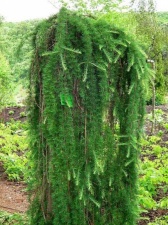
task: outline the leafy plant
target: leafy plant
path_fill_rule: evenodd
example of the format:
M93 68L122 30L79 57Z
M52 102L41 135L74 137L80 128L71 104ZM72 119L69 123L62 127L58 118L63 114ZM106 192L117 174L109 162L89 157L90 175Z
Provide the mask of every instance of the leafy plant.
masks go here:
M157 204L153 198L152 193L148 190L146 190L146 186L143 186L142 182L141 184L140 182L141 187L140 185L138 194L139 200L140 212L143 213L141 212L146 212L146 210L148 210L156 208Z
M20 115L20 117L25 117L26 115L26 113L25 112L21 112Z
M162 217L158 218L153 222L147 224L149 225L167 225L168 221L168 216L164 216Z
M0 224L7 225L29 225L28 221L28 217L27 219L26 215L17 213L12 214L4 211L0 211Z
M27 160L26 151L28 147L26 139L26 133L27 125L23 123L14 121L12 121L6 125L1 123L0 126L0 144L1 148L0 159L3 164L4 168L9 180L18 180L23 179L24 174L25 170L25 165L27 164Z
M166 131L163 129L166 127L167 121L166 123L167 114L165 115L162 110L157 110L159 116L156 116L156 128L160 127L160 120L162 124L162 129L163 135L160 135L156 130L156 134L152 136L147 136L141 140L142 148L141 156L142 160L140 164L141 165L140 176L139 198L140 208L141 212L147 213L148 210L162 210L167 209L167 204L168 178L167 174L168 174L167 160L168 156L167 147L167 142L164 142L164 147L162 138L165 138ZM167 224L168 221L166 216L158 218L153 222L149 222L148 225Z
M14 113L13 109L12 111L11 109L9 112L9 115L13 115Z

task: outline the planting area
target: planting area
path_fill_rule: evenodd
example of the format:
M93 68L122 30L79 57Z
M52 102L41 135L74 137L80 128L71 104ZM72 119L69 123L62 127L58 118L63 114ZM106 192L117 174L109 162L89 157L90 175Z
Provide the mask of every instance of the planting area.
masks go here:
M25 166L27 161L27 147L26 136L27 128L25 112L25 107L10 107L3 110L0 115L0 121L1 119L0 128L0 144L1 148L0 157L0 210L0 224L16 224L20 225L26 223L26 219L25 215L24 215L28 208L28 199L26 191L26 187L24 175L26 174Z
M27 169L26 167L28 155L27 140L26 136L28 126L25 121L25 108L13 107L15 108L6 109L5 114L1 115L0 144L1 145L0 162L0 224L6 225L10 224L21 225L28 225L29 223L26 214L28 207L26 188L25 183L29 181L29 177L27 174ZM138 225L168 225L168 143L168 105L163 105L161 106L157 106L155 111L156 125L154 134L151 134L151 128L152 118L151 111L152 107L148 106L147 111L146 120L144 128L145 132L144 137L141 141L142 148L141 155L141 161L139 165L140 169L140 175L139 200L141 215Z

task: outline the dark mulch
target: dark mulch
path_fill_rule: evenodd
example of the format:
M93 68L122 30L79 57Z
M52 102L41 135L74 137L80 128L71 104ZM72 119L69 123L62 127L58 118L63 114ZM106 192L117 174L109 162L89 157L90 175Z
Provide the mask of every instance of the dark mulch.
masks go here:
M6 122L10 122L12 119L16 121L19 121L24 122L26 119L26 108L25 106L21 107L17 106L12 106L14 107L8 107L2 110L2 112L0 114L0 121L6 123Z
M168 209L159 209L155 210L150 210L149 212L145 213L144 213L140 216L144 218L150 218L148 219L143 219L139 221L138 225L146 225L150 222L156 221L155 220L155 219L163 216L168 215Z

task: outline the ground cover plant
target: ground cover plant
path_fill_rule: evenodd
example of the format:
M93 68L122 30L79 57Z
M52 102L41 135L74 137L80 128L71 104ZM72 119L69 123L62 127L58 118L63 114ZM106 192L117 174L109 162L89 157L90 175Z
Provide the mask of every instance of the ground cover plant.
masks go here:
M130 225L136 224L138 215L137 188L137 163L139 152L139 141L142 129L145 103L145 92L148 82L148 77L151 73L146 64L146 56L137 44L121 30L102 20L79 15L62 9L59 14L41 23L37 28L34 38L34 44L35 52L30 75L30 131L32 158L34 172L32 176L32 188L34 199L31 210L31 224L92 224L96 225L105 224Z
M154 134L151 134L151 113L148 112L145 125L145 133L144 137L141 141L142 149L141 153L140 174L140 190L139 195L141 211L143 216L140 224L147 224L152 225L163 224L163 225L168 223L168 216L167 218L168 212L168 150L167 152L168 144L168 131L167 126L168 118L167 105L165 106L160 106L155 110L156 116L155 130Z
M5 123L0 122L0 146L1 150L0 155L0 160L3 166L3 168L8 180L13 180L18 181L23 179L25 172L25 167L27 164L27 156L28 144L26 140L26 136L27 124L19 121L10 120L12 121ZM10 111L9 114L10 114L14 112Z
M0 224L7 225L28 225L28 220L26 216L22 214L16 213L13 214L5 212L6 211L0 211Z

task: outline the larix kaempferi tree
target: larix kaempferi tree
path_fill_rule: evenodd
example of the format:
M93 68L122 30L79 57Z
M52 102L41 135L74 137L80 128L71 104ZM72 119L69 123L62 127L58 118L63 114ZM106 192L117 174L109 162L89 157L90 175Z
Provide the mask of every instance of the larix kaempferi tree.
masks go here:
M101 19L98 20L94 18L73 13L63 8L58 15L42 22L37 28L34 38L34 57L32 63L30 77L30 141L33 179L30 185L33 199L30 211L32 224L40 225L44 224L61 225L67 224L76 225L105 225L109 224L126 225L135 225L138 217L137 180L138 173L137 168L139 149L139 139L141 135L143 121L146 89L150 72L147 66L145 54L132 38L128 36L121 30Z

